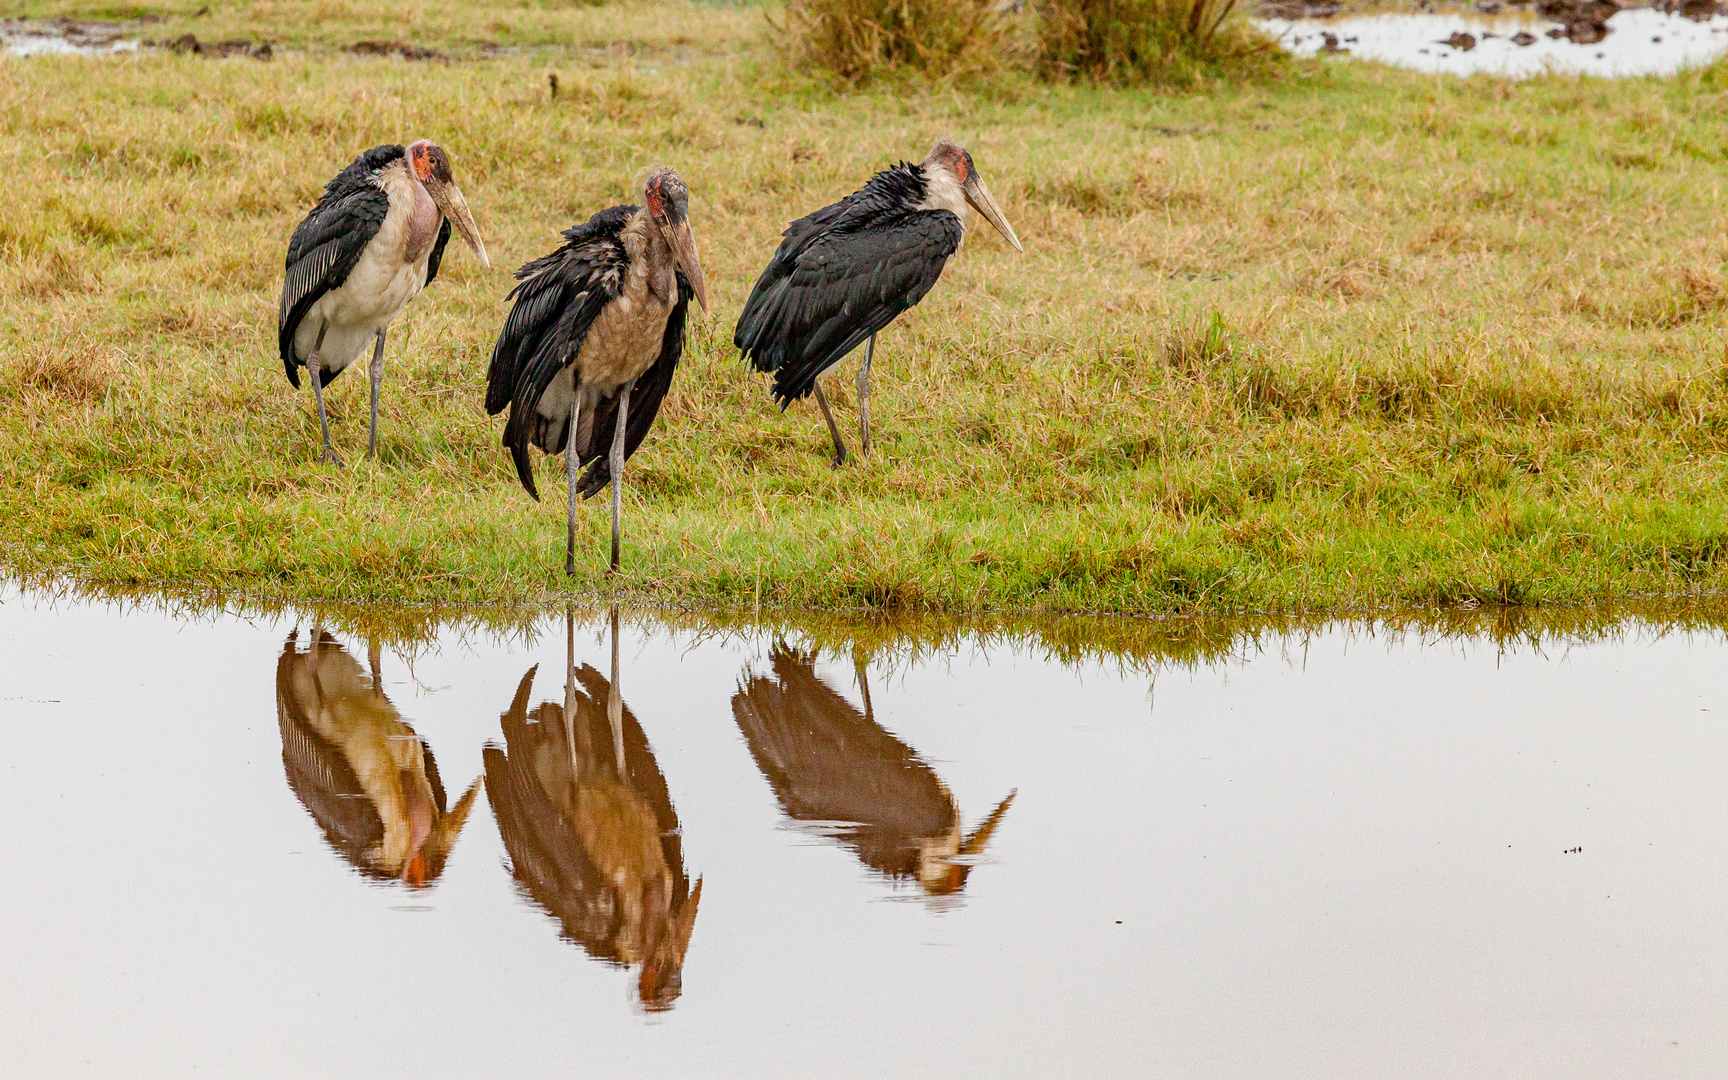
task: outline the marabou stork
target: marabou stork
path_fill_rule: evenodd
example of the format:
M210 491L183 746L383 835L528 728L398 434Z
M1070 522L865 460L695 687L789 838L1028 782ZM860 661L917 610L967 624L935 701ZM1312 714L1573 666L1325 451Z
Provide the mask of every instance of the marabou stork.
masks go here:
M327 633L314 628L305 652L298 651L297 630L288 636L276 669L276 695L284 766L291 789L321 827L331 845L366 877L400 880L415 888L438 879L476 798L481 781L478 777L450 809L431 748L403 719L381 689L377 648L371 648L371 676Z
M773 395L783 410L791 401L814 392L833 441L836 467L844 463L847 451L817 377L868 340L857 382L862 450L870 453L869 380L876 334L903 311L918 304L935 284L948 258L962 245L968 204L974 208L1018 251L1024 251L965 148L944 137L917 166L903 162L876 174L856 193L790 224L776 253L756 283L735 329L734 343L759 371L774 373Z
M865 710L862 714L814 673L814 657L777 644L770 655L774 679L750 674L732 699L733 714L751 753L790 819L810 825L853 851L868 866L894 880L912 878L933 898L958 893L1015 796L1013 791L970 833L963 833L960 811L951 792L927 763L874 720L863 662L857 664Z
M707 312L705 282L688 213L688 189L673 170L662 166L648 171L640 187L641 205L616 205L563 232L566 242L553 253L522 265L509 298L515 303L497 340L490 362L485 407L490 416L511 408L503 437L525 491L539 500L529 456L530 443L552 456L564 452L568 491L566 572L573 576L576 498L594 495L612 481L611 571L619 567L622 474L625 460L637 449L653 423L683 352L688 302L693 296ZM577 465L589 465L579 479Z
M692 885L684 865L680 824L663 776L641 726L622 701L619 688L618 613L612 609L612 671L610 681L590 666L574 664L574 619L567 613L567 662L564 704L548 701L529 708L536 667L525 673L501 722L505 744L490 743L483 749L486 787L515 878L532 899L559 920L563 933L595 958L621 965L641 965L636 988L641 1003L652 1012L670 1008L681 991L681 974L701 896L701 879Z
M369 457L376 453L378 408L387 327L405 305L436 277L453 224L486 268L490 266L483 242L441 147L424 139L406 147L388 144L363 152L326 185L323 197L294 231L287 254L284 285L279 311L279 350L290 384L298 390L301 365L311 372L323 443L322 461L341 465L331 443L322 390L371 343Z

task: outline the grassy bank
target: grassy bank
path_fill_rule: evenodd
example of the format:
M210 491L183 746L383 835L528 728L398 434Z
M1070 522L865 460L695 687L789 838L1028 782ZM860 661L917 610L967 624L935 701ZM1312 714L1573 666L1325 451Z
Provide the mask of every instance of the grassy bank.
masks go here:
M527 501L478 402L510 268L549 249L559 229L621 199L637 167L664 159L686 177L713 300L654 434L631 465L622 592L653 601L1179 611L1353 607L1486 600L1557 602L1720 590L1728 583L1728 203L1728 73L1720 68L1659 81L1437 79L1340 61L1297 68L1271 84L1183 96L1039 85L1015 76L917 94L886 86L843 96L780 70L758 31L759 10L666 4L551 9L418 4L418 21L376 4L239 5L199 37L251 36L279 43L273 62L148 53L134 58L0 60L0 567L116 585L157 582L310 597L536 601L562 592L562 509ZM919 154L944 131L965 140L1028 247L1023 257L977 232L924 304L885 333L877 356L879 449L874 459L832 471L814 409L778 413L729 348L731 322L788 217L849 192L876 167ZM460 250L393 329L378 463L360 461L367 414L360 370L333 383L334 436L350 467L318 467L311 395L291 393L274 358L274 310L286 237L332 173L362 147L421 135L445 145L499 268L488 275ZM371 38L416 40L474 57L484 44L522 45L524 53L437 64L349 56L337 46ZM605 591L602 506L583 512L578 593ZM830 392L849 421L851 362ZM25 3L7 15L104 10Z

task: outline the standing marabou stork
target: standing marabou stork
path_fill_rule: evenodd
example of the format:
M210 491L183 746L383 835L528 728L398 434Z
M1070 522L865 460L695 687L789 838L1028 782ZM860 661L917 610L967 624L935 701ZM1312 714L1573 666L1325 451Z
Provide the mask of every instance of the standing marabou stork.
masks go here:
M773 395L783 410L792 400L814 392L833 441L836 466L844 463L847 451L817 377L868 339L867 351L857 377L862 450L870 453L871 439L867 399L876 333L904 311L918 304L937 281L947 260L962 245L967 204L978 210L1017 251L1024 250L965 149L944 137L917 166L903 163L875 174L858 192L788 225L781 245L757 282L735 328L734 343L759 371L774 373Z
M486 268L490 265L481 238L442 148L426 139L407 146L385 145L364 152L328 183L319 202L294 231L289 245L279 316L279 349L290 384L299 389L299 366L308 367L317 403L325 463L341 464L331 445L322 389L372 344L368 457L375 455L383 353L388 325L411 299L436 277L453 224Z
M519 283L508 296L515 304L498 338L490 363L485 404L489 416L511 407L503 437L525 490L538 501L528 449L531 443L551 456L564 451L568 490L566 573L574 575L576 496L590 497L612 482L611 571L619 568L622 467L650 429L683 352L688 303L692 296L707 310L705 282L688 214L688 189L672 169L661 166L648 171L639 190L643 206L623 205L604 210L564 232L565 244L549 255L523 265L516 273ZM589 465L579 480L576 466Z

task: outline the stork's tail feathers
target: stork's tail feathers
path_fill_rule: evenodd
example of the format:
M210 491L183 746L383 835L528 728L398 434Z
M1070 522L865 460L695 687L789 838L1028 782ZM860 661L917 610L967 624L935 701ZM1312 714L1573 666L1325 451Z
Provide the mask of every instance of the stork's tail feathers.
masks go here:
M519 480L529 495L538 502L540 498L535 484L532 465L530 458L528 440L524 438L512 442L510 429L506 429L504 443L509 450L516 469Z
M306 366L303 361L293 358L284 358L284 365L287 378L292 388L296 390L301 389L300 369ZM327 368L320 368L320 387L326 387L341 371Z

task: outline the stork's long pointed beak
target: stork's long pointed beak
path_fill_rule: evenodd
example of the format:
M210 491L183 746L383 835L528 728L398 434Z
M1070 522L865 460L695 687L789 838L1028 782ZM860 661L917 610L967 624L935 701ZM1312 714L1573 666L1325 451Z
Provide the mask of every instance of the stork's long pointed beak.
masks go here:
M675 226L662 226L662 231L668 243L672 247L677 264L684 274L704 313L708 311L705 280L690 222L686 219Z
M482 239L463 195L458 186L453 182L446 184L434 180L425 185L427 191L444 215L454 226L485 268L490 269L490 263Z
M1006 239L1017 252L1024 252L1023 247L982 178L974 170L962 184L962 189L969 204L990 222L995 229Z

